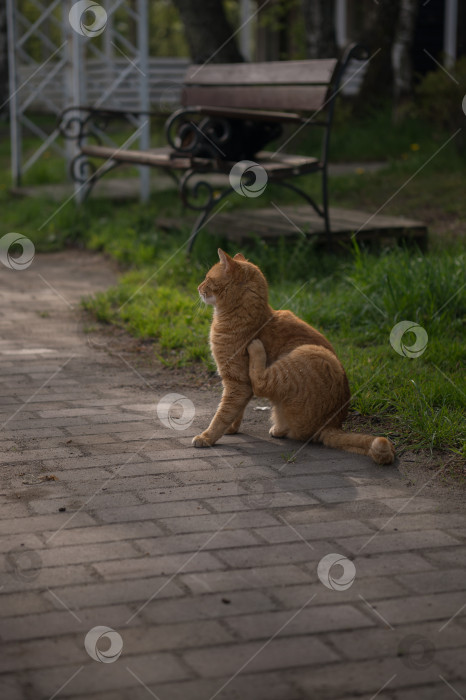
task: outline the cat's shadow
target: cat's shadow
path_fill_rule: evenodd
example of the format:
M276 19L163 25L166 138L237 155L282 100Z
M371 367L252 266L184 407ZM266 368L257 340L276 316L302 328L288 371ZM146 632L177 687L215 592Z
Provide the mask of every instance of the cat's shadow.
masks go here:
M236 482L236 495L246 499L247 503L265 507L296 508L315 505L344 507L348 504L363 504L367 510L367 501L374 504L369 510L375 514L393 512L383 503L384 499L407 497L396 465L383 466L377 465L367 456L334 449L315 443L305 443L285 438L273 438L268 435L268 427L256 424L250 428L246 424L244 432L224 436L212 448L195 449L195 456L202 459L215 457L214 463L220 481ZM189 444L192 438L182 438L183 443ZM200 474L199 479L209 478L208 475Z

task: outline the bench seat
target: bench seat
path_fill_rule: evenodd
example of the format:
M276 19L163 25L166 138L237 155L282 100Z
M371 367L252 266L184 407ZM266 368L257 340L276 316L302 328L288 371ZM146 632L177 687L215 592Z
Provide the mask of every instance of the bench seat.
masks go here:
M111 147L96 145L83 145L80 150L84 155L110 161L116 161L123 163L165 168L184 171L193 168L205 169L211 172L228 174L235 163L231 161L225 161L218 159L213 159L190 157L178 154L168 147L154 148L147 151L116 149ZM292 176L315 172L322 167L318 159L313 157L297 156L279 153L275 155L271 152L261 151L255 157L255 162L261 166L266 171L269 179Z

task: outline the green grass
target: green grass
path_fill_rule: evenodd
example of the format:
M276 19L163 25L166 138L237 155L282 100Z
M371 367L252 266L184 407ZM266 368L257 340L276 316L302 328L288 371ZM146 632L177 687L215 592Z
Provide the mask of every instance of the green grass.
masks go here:
M423 122L408 114L396 124L392 123L392 107L388 103L386 109L368 112L364 118L356 118L351 115L351 109L344 100L338 100L336 106L330 146L330 162L359 162L405 160L411 153L427 149L436 141L437 135L433 133L432 125L428 121ZM320 135L319 126L299 131L297 136L292 138L287 148L290 153L295 148L298 153L315 151L318 147ZM289 128L289 134L293 133L293 128Z
M459 291L464 277L465 253L452 249L425 256L408 250L387 251L378 257L357 250L352 259L335 262L334 258L316 259L309 265L307 278L290 279L294 266L288 269L288 277L282 277L284 252L269 252L268 268L280 259L281 263L269 276L271 283L271 304L277 308L289 308L326 334L334 345L348 373L353 392L352 409L363 415L384 417L390 425L392 438L408 447L448 448L459 451L464 450L464 415L466 391L462 361L464 357L464 317L466 310L466 293ZM85 306L100 320L121 325L137 336L156 340L157 353L167 364L183 366L200 360L212 370L207 341L211 310L199 307L195 288L203 274L202 265L196 264L186 273L185 260L181 251L163 268L169 257L166 253L158 258L156 266L127 273L116 287L87 301ZM400 320L415 321L427 331L429 340L425 353L415 359L399 356L389 343L390 330ZM250 254L250 259L255 261L262 256ZM408 336L403 339L407 346L412 343ZM288 251L289 260L293 258L293 251ZM332 268L329 275L321 272Z
M123 326L136 337L157 339L156 355L164 364L180 366L199 361L209 364L210 360L207 338L209 325L209 318L205 313L201 313L192 293L172 285L146 284L151 274L151 269L145 271L128 273L121 278L118 286L83 302L85 307L92 312L99 321L110 322ZM144 285L144 289L138 291Z
M464 320L466 310L464 232L466 228L466 201L463 194L466 165L451 143L444 147L449 134L432 134L429 125L408 119L393 129L386 114L380 113L367 122L348 125L341 118L333 137L333 160L389 160L388 167L377 173L363 172L331 179L331 195L333 204L374 211L383 206L383 213L400 214L428 222L431 233L431 246L425 255L414 249L390 249L375 255L355 247L345 256L324 255L304 241L268 246L261 240L252 241L241 250L263 269L269 281L271 302L275 308L289 308L330 337L348 373L353 393L352 411L377 418L400 447L452 450L466 456L465 437ZM117 325L138 337L154 341L154 354L170 367L200 364L213 370L207 340L212 310L199 306L196 287L216 257L216 246L236 252L223 238L201 235L189 264L184 249L189 227L168 233L157 229L154 219L163 212L182 219L184 215L175 192L156 194L146 207L134 202L91 200L79 211L71 202L58 211L58 203L41 199L12 199L7 192L7 176L4 169L0 177L0 202L4 231L19 231L33 240L38 250L57 250L66 245L77 245L104 252L119 262L123 273L116 287L85 301L85 307L100 321ZM426 329L430 340L424 353L416 359L399 356L389 343L390 329L401 320L414 321ZM289 192L268 187L259 204L295 201ZM311 136L291 144L288 150L316 152ZM52 178L58 166L52 155L36 182ZM303 186L318 196L317 178L303 178ZM257 207L259 202L238 197L234 205ZM0 164L6 162L8 152L0 146Z

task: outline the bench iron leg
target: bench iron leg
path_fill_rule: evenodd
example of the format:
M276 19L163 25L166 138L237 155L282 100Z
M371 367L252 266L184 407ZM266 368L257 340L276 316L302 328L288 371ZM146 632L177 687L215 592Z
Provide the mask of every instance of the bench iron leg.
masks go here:
M206 206L196 220L191 232L188 242L187 253L191 253L196 239L201 229L202 229L209 219L209 215L214 208L224 199L234 192L233 187L228 187L228 188L208 202ZM213 214L211 218L216 215Z
M328 176L326 164L323 169L322 176L322 188L323 210L323 216L325 225L325 229L327 248L330 253L332 251L333 245L329 213L329 204L328 181Z
M275 179L274 184L278 184L286 187L292 190L301 196L316 212L324 221L326 241L327 247L329 251L332 249L332 237L328 203L329 201L327 168L323 166L322 173L322 207L319 207L313 199L303 190L297 186L288 182Z
M324 210L322 210L312 198L303 190L299 187L286 181L282 180L271 180L271 184L277 184L288 188L300 195L316 212L321 218L325 216Z

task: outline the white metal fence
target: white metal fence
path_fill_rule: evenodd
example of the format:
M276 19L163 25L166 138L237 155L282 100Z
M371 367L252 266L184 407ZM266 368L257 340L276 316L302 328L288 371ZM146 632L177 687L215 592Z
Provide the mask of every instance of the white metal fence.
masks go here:
M84 95L86 95L86 104L93 105L101 102L102 106L126 109L136 109L139 104L139 86L132 73L126 76L114 89L105 101L100 102L109 85L113 84L129 64L126 58L113 58L111 62L95 59L91 59L86 62ZM151 108L169 111L179 103L182 81L190 60L182 58L148 58L148 68L149 100ZM67 77L65 73L58 75L56 80L49 82L40 91L38 88L43 78L33 66L18 66L20 84L25 86L19 95L20 103L30 99L31 95L35 96L27 109L49 113L53 104L55 113L59 113L69 105L66 96L69 92L64 84Z

